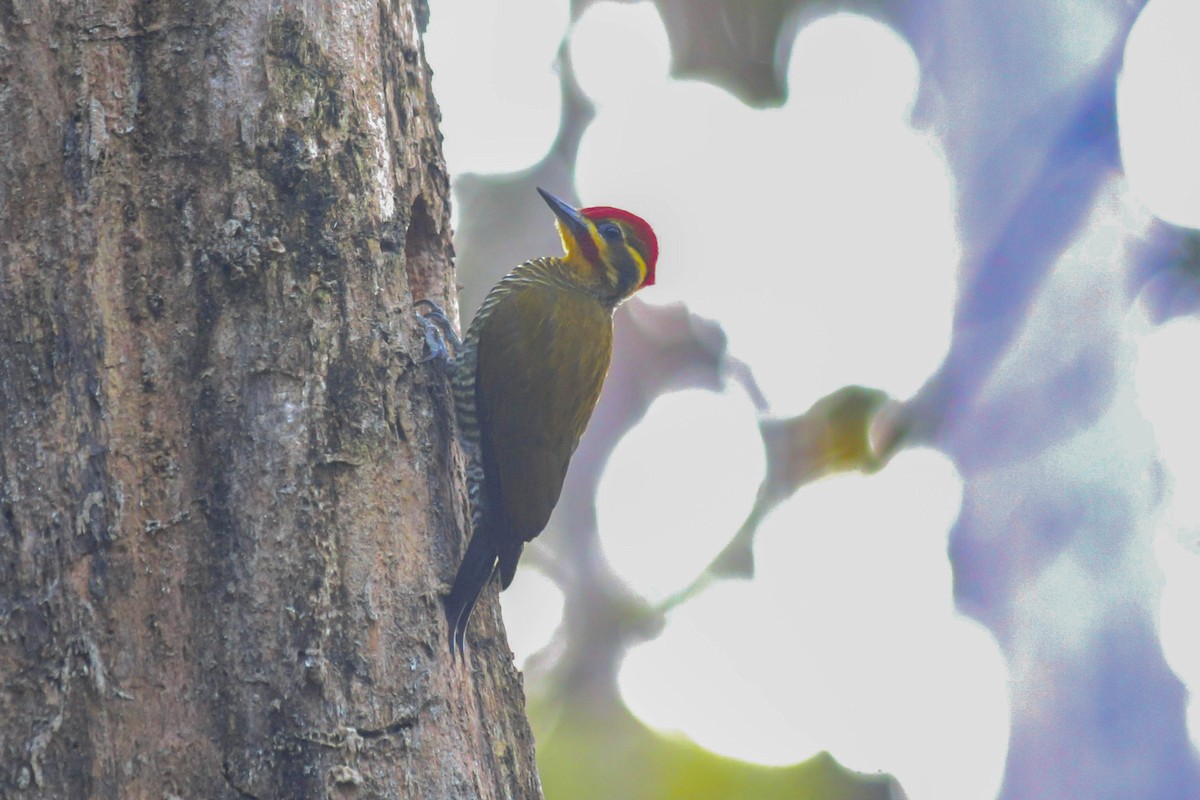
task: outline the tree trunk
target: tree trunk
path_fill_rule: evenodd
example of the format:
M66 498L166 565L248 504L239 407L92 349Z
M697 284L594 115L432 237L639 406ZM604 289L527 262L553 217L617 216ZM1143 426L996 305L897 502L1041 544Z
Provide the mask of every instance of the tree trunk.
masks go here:
M404 0L266 0L167 2L159 0L4 0L0 7L0 795L35 798L300 797L525 798L540 796L521 688L489 592L466 666L450 660L440 601L465 539L465 503L446 375L421 359L424 340L411 315L414 297L452 298L446 175L419 32L425 5Z

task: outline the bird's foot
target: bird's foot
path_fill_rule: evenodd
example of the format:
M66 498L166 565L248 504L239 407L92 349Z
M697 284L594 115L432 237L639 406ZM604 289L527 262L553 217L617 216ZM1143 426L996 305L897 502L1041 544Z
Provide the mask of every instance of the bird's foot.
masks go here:
M439 304L429 299L417 301L416 306L428 306L429 310L425 313L417 313L416 315L424 330L424 339L430 353L419 362L424 363L435 360L448 367L453 361L451 349L456 353L461 349L461 340L450 321Z

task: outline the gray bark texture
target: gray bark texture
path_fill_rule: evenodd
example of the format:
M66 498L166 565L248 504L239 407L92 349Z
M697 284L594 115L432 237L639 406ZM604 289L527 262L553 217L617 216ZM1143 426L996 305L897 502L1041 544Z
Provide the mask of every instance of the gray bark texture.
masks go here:
M0 796L27 798L537 798L540 793L521 685L499 625L494 590L485 595L465 665L450 659L440 602L466 536L465 500L446 374L421 359L424 339L412 316L414 298L453 300L447 178L420 35L425 7L405 0L193 0L0 0Z

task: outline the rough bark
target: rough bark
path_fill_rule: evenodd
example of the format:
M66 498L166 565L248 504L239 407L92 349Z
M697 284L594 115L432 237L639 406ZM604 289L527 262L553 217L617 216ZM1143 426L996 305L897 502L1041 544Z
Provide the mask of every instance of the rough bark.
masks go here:
M463 545L465 505L445 375L421 363L422 337L411 316L414 297L452 298L446 176L419 32L423 10L403 0L306 1L11 0L0 3L0 680L0 795L19 797L539 797L522 693L489 592L473 631L469 665L450 660L439 599Z

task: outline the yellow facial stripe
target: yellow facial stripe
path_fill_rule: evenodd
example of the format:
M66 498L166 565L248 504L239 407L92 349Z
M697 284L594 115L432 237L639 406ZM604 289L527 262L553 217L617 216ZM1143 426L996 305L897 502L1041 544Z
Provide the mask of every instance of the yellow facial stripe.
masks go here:
M646 262L638 251L634 247L629 247L628 250L636 265L639 277L637 284L640 288L646 279L648 274L648 268Z
M556 220L556 225L565 253L565 259L573 263L578 261L579 257L579 247L573 235L561 220Z
M588 232L601 258L611 284L616 285L620 279L615 268L611 266L613 262L609 255L611 248L609 243L600 235L597 227L589 222ZM634 247L624 244L619 245L631 256L636 268L638 277L636 286L640 287L644 282L648 274L648 268L644 259Z

